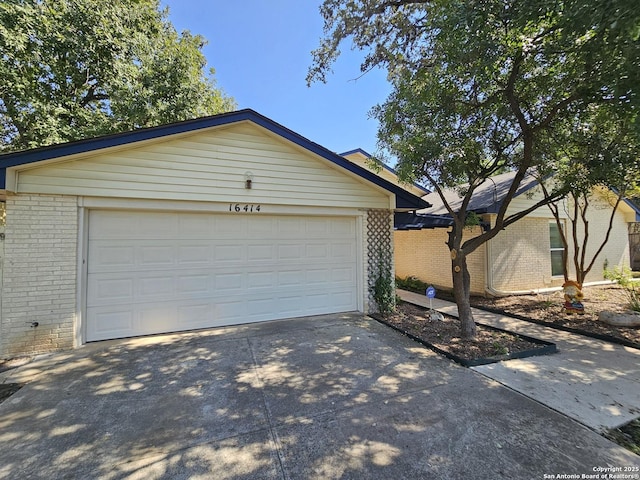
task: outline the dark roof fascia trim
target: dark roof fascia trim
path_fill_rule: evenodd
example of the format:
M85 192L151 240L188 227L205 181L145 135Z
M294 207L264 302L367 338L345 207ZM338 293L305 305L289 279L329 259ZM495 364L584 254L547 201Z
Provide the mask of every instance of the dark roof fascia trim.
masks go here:
M640 209L629 200L627 198L623 198L623 200L629 207L633 209L636 215L636 222L640 221Z
M348 155L356 153L360 153L369 158L373 157L372 155L360 148L359 148L338 154L342 157L346 157ZM386 170L393 174L397 177L398 175L397 171L393 168L381 162L380 161L379 165ZM411 182L413 186L425 192L425 195L431 193L431 191L425 187L415 182Z
M633 209L636 215L636 222L640 221L640 208L637 206L630 200L627 197L623 197L622 200L632 209ZM619 190L613 187L606 187L610 190L617 195L619 195Z
M409 213L396 212L394 215L394 229L402 231L405 230L420 230L425 229L448 228L454 226L454 221L452 217L448 215ZM480 226L484 232L490 231L491 227L489 222L480 221L478 226Z
M485 211L477 210L476 209L475 213L492 213L497 214L501 205L503 200L490 207ZM633 204L630 200L625 197L621 198L629 207L633 209L636 214L636 220L640 219L640 208ZM535 187L539 186L539 182L532 182L531 185L522 188L522 190L518 190L514 196L514 198L525 193L531 189ZM617 195L618 195L618 190L613 187L605 187L607 188ZM554 174L549 174L544 178L545 180L552 177Z
M238 111L153 127L143 128L132 131L80 140L66 143L42 147L29 150L0 155L0 168L5 168L78 154L90 152L107 148L153 139L176 134L186 133L212 127L224 125L250 119L249 110Z
M372 157L372 155L365 151L361 148L355 148L357 149L350 150L346 152L341 153L338 155L345 156L353 154L358 153L359 153L367 157Z
M396 207L402 209L420 209L432 207L429 203L371 172L348 161L340 156L250 109L238 111L170 124L100 137L7 154L0 156L0 188L5 188L6 168L98 150L178 134L245 121L250 121L312 152L396 195Z
M394 230L416 230L442 228L450 228L453 224L453 220L449 215L426 214L396 212L394 215Z
M365 156L369 159L373 158L373 155L372 155L360 148L359 148L346 152L338 154L343 157L345 157L352 154L359 153ZM378 165L379 165L384 169L395 175L397 175L397 174L396 170L382 162L379 162Z

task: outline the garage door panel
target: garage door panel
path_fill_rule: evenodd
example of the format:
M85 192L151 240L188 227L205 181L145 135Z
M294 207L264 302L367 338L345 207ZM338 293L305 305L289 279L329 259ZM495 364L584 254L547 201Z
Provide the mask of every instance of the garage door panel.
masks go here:
M214 248L214 260L216 264L218 264L238 262L238 263L243 261L245 257L244 256L246 250L246 246L234 244L229 244L216 245Z
M247 309L245 300L241 298L236 298L238 299L224 301L222 300L218 301L215 305L214 313L216 318L222 318L231 323L243 323L247 321L246 319Z
M208 301L207 303L183 306L178 308L178 325L183 329L203 328L208 326L213 316L212 305Z
M248 238L248 231L247 218L241 215L240 216L234 215L220 215L214 217L214 237L223 239L226 238Z
M341 307L338 311L337 309L336 312L341 311L345 311L348 306L353 304L356 301L354 292L341 290L342 291L333 292L331 296L331 303Z
M279 261L296 260L300 260L303 256L303 246L298 244L278 244L278 250L277 257Z
M331 270L331 282L336 283L342 282L343 283L352 284L355 280L355 270L351 268L335 268Z
M154 216L154 212L145 212L132 218L129 211L109 211L100 217L100 224L92 226L92 233L101 238L106 239L118 239L123 237L141 239L152 239L161 238L164 236L174 236L178 231L179 223L178 225L179 215L175 213L163 213L164 222L158 222Z
M321 221L317 221L305 222L305 227L306 237L327 239L329 235L331 226L331 221L327 219L322 219Z
M134 329L134 312L130 305L125 305L118 307L106 307L90 313L87 324L87 337L92 339L99 340L122 337Z
M328 268L323 268L319 269L309 269L307 272L307 283L311 285L318 285L325 284L330 281L332 276L331 273L332 270Z
M227 291L233 292L242 289L244 281L245 274L237 273L230 273L226 274L222 273L220 274L214 274L215 282L215 289L220 293Z
M179 237L183 239L190 239L211 238L215 235L216 229L215 218L211 216L207 218L199 218L198 216L184 215L178 215L177 217Z
M177 288L178 294L187 294L191 295L196 294L208 294L210 290L209 283L209 275L204 275L192 274L190 275L182 275L178 277Z
M213 260L213 254L210 245L206 244L193 244L189 245L182 245L177 248L177 265L194 265L211 264Z
M356 277L356 271L354 267L333 266L318 268L287 269L285 265L277 267L261 267L261 271L235 273L235 269L222 269L212 272L205 269L200 269L193 273L146 272L138 272L129 275L114 273L102 273L89 276L88 285L88 308L111 304L115 301L131 303L159 300L175 301L185 297L192 299L206 298L215 299L237 294L276 294L282 289L300 296L307 292L342 290L352 290Z
M315 310L322 309L326 305L330 303L330 294L326 293L322 293L324 294L308 295L306 296L305 300L304 300L311 309L317 309Z
M257 290L264 290L265 288L269 288L276 283L277 272L271 271L261 271L255 272L248 272L246 276L247 280L247 287L249 294Z
M95 241L89 248L88 254L92 261L89 266L91 273L95 271L106 271L125 268L132 268L135 264L135 246L114 245L110 245L103 242Z
M184 330L308 315L355 310L357 306L356 223L354 218L319 217L315 218L244 215L216 215L196 213L90 211L89 224L89 250L87 284L87 340L96 340Z
M131 302L134 297L134 279L118 277L119 278L105 278L101 279L97 278L93 278L89 284L88 287L91 292L95 291L95 296L107 303L115 301L126 302Z
M328 252L329 250L328 245L324 244L306 244L306 257L310 259L320 259L324 260L329 258Z
M176 320L178 311L178 307L174 304L164 302L161 304L155 303L151 305L146 304L146 308L134 308L137 312L136 319L137 321L136 330L152 333L170 332L177 330L177 325Z
M355 249L353 245L349 243L332 243L330 247L331 249L331 257L335 260L340 260L352 258L355 254Z
M276 239L278 236L277 224L273 221L272 217L265 217L253 216L247 225L247 237L250 239L254 239L258 238L263 240Z
M287 270L278 272L278 277L277 285L280 287L288 287L293 288L305 282L305 277L304 272L299 270L285 271Z
M138 282L139 288L138 294L139 298L148 300L158 298L163 299L174 294L176 290L174 277L170 275L161 275L159 276L155 276L143 278L140 278Z
M157 267L155 266L166 267L174 265L175 255L175 246L171 245L146 245L145 247L140 249L139 256L140 260L139 265L142 267Z
M305 224L304 220L301 220L296 217L281 217L276 220L277 224L277 231L280 236L285 236L289 238L306 238L306 233Z
M329 233L331 234L331 238L335 238L336 235L342 235L346 237L350 237L355 234L355 224L350 219L346 218L334 218L330 220Z
M273 315L272 312L276 311L276 300L270 296L264 297L258 296L256 297L252 296L246 300L247 306L247 314L249 319L250 317L254 321L268 320L278 318L277 316L269 317Z
M284 296L280 296L278 299L278 309L284 317L290 317L299 316L301 309L301 305L304 299L304 295L297 295L292 293L292 294Z
M247 260L250 262L272 262L276 260L276 249L274 245L266 245L258 244L256 245L247 245Z

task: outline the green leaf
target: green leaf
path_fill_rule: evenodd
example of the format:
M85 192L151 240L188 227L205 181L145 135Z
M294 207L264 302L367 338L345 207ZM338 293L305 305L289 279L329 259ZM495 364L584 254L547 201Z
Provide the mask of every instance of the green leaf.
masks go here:
M20 2L5 2L0 5L0 47L3 57L0 67L0 76L3 80L0 90L0 152L35 147L215 114L235 108L235 102L216 86L212 71L207 69L202 49L205 38L185 32L178 34L167 18L167 11L160 11L158 0L124 0L117 2L106 2L99 0L27 0Z

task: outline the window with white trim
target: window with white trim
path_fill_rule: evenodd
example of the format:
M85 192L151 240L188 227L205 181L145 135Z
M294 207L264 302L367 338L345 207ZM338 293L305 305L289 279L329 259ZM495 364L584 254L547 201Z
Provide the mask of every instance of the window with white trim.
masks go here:
M564 273L563 262L564 246L558 225L555 220L549 222L550 252L552 276L562 276Z

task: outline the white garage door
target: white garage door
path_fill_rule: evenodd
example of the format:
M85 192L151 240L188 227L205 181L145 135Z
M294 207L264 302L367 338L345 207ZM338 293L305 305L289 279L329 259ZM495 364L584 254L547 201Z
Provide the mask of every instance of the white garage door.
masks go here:
M109 211L90 211L86 315L86 339L91 341L302 316L357 310L356 221L349 217L308 217L268 216L260 213L217 215L192 213Z

